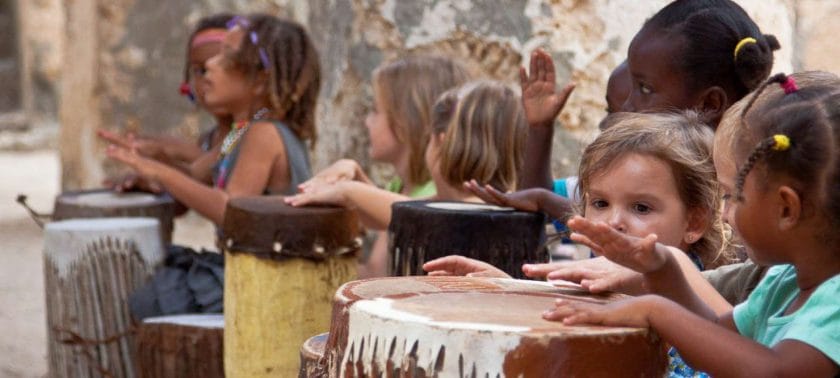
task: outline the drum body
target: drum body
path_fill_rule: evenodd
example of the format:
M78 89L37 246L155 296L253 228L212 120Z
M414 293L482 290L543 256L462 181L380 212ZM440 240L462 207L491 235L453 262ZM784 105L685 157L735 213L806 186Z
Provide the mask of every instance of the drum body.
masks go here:
M149 217L158 219L160 226L160 234L165 244L171 242L175 204L174 200L167 195L157 195L148 193L136 192L121 193L105 189L91 190L66 192L56 197L53 214L53 220L60 220L82 218L131 217Z
M223 346L224 316L220 314L189 314L146 318L139 327L136 337L136 360L138 377L151 378L185 377L224 378L223 359Z
M326 377L325 362L324 357L326 344L329 333L321 333L306 340L301 347L300 352L300 365L299 378L322 377Z
M392 220L389 226L390 273L397 276L423 275L422 265L429 260L455 254L461 255L490 263L514 277L524 278L521 268L523 263L540 263L548 261L548 254L543 246L545 239L545 218L544 214L516 211L512 209L480 204L452 202L407 201L395 203L392 208Z
M406 377L449 376L534 377L575 376L598 377L629 376L664 376L668 361L665 346L656 335L647 329L588 326L566 326L541 319L542 312L552 307L558 298L603 304L624 297L619 295L601 296L592 295L573 285L558 288L543 282L481 278L426 276L354 281L343 286L336 295L332 326L325 351L326 369L331 377L401 376Z
M221 241L225 248L225 371L228 377L295 376L299 372L299 347L308 337L329 330L331 302L336 289L356 276L356 255L361 245L357 215L351 211L341 208L295 208L286 206L279 197L253 197L230 200L227 208Z
M158 220L150 218L93 218L59 221L47 224L45 230L45 282L48 335L48 352L50 377L85 377L109 375L115 377L134 377L133 344L131 338L132 322L127 302L128 295L141 286L151 277L156 266L162 262L164 254L159 235Z

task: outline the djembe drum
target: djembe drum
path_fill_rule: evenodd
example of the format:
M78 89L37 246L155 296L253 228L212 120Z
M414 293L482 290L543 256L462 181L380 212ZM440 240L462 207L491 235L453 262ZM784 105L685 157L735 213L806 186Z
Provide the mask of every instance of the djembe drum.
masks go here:
M521 267L525 263L540 263L548 261L548 255L543 245L545 238L545 216L541 213L522 212L490 205L456 202L405 201L395 203L392 207L392 218L389 228L390 274L399 276L424 274L422 266L426 261L449 255L458 254L490 263L513 277L524 278Z
M325 348L329 333L321 333L306 340L301 347L300 352L300 363L299 378L318 377L323 377L327 376L323 359L325 352Z
M157 219L148 218L92 218L58 221L47 224L45 230L45 279L49 366L50 376L73 377L109 376L114 377L134 377L132 330L132 322L127 302L128 295L144 284L164 258Z
M135 338L137 347L136 356L137 371L139 378L195 377L208 378L224 378L223 359L224 316L220 314L186 314L146 318L139 327Z
M226 210L221 240L226 254L224 306L225 310L224 361L226 375L230 377L280 376L289 377L297 375L299 363L299 347L310 335L328 331L333 296L339 285L356 278L356 255L361 246L359 222L355 213L344 208L328 207L295 208L285 205L280 197L261 197L237 198L230 201Z
M131 192L121 193L106 189L65 192L56 197L52 218L57 221L66 219L85 218L130 217L149 217L158 219L160 223L160 233L165 244L171 242L175 204L174 200L167 195L159 195L141 192Z
M639 376L664 376L668 361L665 346L650 329L589 326L569 326L541 319L541 312L554 306L554 301L559 298L603 304L625 297L617 294L593 295L573 284L557 287L544 282L504 279L424 276L374 279L351 282L341 287L335 297L332 324L321 365L330 377L398 376L403 377L453 376L492 377L528 377L581 376L590 377Z

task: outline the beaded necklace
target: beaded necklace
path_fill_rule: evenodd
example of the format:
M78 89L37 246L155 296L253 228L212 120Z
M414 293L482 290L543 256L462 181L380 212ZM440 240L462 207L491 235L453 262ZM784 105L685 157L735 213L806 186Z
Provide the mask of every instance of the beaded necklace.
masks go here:
M267 108L260 108L254 115L251 120L246 120L235 122L232 125L231 129L223 141L221 149L221 155L223 156L229 154L230 152L240 140L242 136L247 130L253 121L262 119L269 111Z

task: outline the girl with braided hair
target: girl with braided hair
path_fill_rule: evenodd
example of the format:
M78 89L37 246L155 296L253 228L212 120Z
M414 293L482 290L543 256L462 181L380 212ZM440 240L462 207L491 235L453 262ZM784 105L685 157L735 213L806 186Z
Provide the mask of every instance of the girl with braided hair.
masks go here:
M691 289L672 252L657 242L656 234L641 238L624 235L606 224L575 217L569 223L573 240L584 243L613 261L642 273L653 292L667 296L647 295L604 306L559 302L543 316L569 324L599 324L617 326L650 327L677 349L689 364L712 375L833 377L840 373L840 237L836 231L840 225L840 123L840 82L836 76L821 72L810 72L789 76L776 74L745 100L744 106L736 112L728 112L724 118L735 118L727 130L720 130L715 144L714 161L725 201L724 218L745 243L750 257L758 263L772 266L747 300L724 314L714 313Z
M180 202L197 211L218 225L222 222L228 198L275 193L294 194L298 185L310 177L308 150L316 141L315 108L320 85L320 72L317 53L305 29L297 23L267 15L234 16L228 23L222 42L221 52L207 61L204 76L204 101L206 106L232 116L234 122L221 144L213 149L216 162L212 176L212 186L205 185L199 177L192 177L164 164L142 156L133 148L115 145L109 146L108 157L128 165L145 178L158 183Z

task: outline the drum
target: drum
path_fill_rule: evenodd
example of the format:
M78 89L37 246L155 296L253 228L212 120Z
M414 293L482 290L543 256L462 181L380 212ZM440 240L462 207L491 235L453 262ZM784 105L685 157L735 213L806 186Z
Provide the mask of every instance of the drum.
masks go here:
M133 328L127 301L128 295L141 286L151 277L156 266L165 258L157 219L139 218L104 218L76 219L53 222L46 225L44 254L49 366L50 376L73 377L109 376L114 377L134 377L133 357L134 345L131 339Z
M137 376L147 378L190 377L224 378L223 359L224 316L220 314L189 314L181 315L154 317L145 319L138 329L136 337L137 352L135 361L137 362Z
M121 193L106 189L98 190L91 190L68 192L63 193L56 198L54 206L53 220L60 220L80 218L133 217L149 217L158 219L160 223L161 235L165 243L170 243L173 230L173 219L175 208L175 201L167 195L158 195L140 192L131 192Z
M285 205L280 197L261 196L229 200L220 240L225 249L225 291L224 295L225 333L225 373L229 377L294 376L299 373L299 348L308 337L329 330L332 297L339 286L356 277L356 256L361 246L359 222L356 213L343 208L329 207L296 208Z
M521 268L523 263L539 263L548 261L548 254L543 245L545 238L545 216L541 213L522 212L490 205L456 202L407 201L395 203L392 208L392 218L389 228L390 271L392 276L423 275L422 265L429 260L453 254L458 254L490 263L513 277L524 278Z
M301 347L300 352L300 363L299 378L318 377L326 377L324 354L328 333L323 333L307 339Z
M376 279L350 282L340 288L335 299L332 324L325 353L329 376L354 377L382 376L421 377L436 376L515 377L584 376L588 377L641 376L664 376L668 362L665 344L649 329L590 326L569 326L541 319L541 312L552 307L557 298L604 304L625 297L621 295L593 295L572 284L560 288L543 282L504 279L424 276Z

